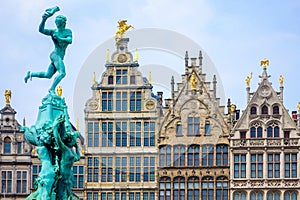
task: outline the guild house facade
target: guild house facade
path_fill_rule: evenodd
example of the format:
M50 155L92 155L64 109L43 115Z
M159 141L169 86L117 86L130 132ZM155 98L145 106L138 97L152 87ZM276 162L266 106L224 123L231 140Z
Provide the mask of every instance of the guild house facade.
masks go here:
M300 103L297 111L292 111L292 117L284 106L283 85L283 76L279 80L279 92L274 89L267 71L268 59L261 62L263 69L258 87L254 92L250 92L251 76L246 78L246 88L247 104L242 113L229 100L226 106L220 104L217 88L218 81L214 75L209 81L202 67L204 58L200 50L197 58L190 58L187 51L180 82L176 83L173 76L170 80L171 96L164 100L162 91L154 94L150 78L145 78L139 70L138 53L129 51L130 39L126 37L117 37L116 48L112 54L106 56L105 71L97 76L102 77L98 80L94 80L91 86L92 93L83 109L85 114L85 136L78 140L82 150L81 160L75 163L73 170L74 176L73 191L82 200L208 200L296 200L300 199L299 126L299 117ZM10 102L11 93L8 89L5 93L6 104L0 112L0 174L1 188L0 199L25 199L34 189L34 181L38 176L41 166L34 147L28 144L19 129L19 123L16 119L16 113Z

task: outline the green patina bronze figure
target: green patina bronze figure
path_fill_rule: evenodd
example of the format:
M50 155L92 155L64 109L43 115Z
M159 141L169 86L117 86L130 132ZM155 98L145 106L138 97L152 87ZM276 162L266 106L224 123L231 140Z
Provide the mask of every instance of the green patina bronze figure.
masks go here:
M72 33L70 29L65 29L67 18L64 16L60 15L56 17L55 23L57 27L56 29L45 29L45 24L48 18L52 16L55 13L60 10L56 5L56 7L47 9L43 15L42 20L39 26L39 32L52 38L55 48L53 52L50 54L50 58L51 62L46 72L32 72L28 71L28 72L24 79L26 84L29 78L30 80L32 77L45 78L51 79L54 74L58 71L58 75L55 77L51 87L50 86L49 92L54 94L55 89L59 82L66 76L65 66L63 61L65 54L66 49L68 45L72 43Z
M46 97L42 99L42 104L39 108L38 117L35 124L29 128L25 126L20 126L20 130L24 133L25 138L28 142L36 147L36 151L42 166L39 174L34 183L36 191L29 195L25 200L80 200L72 191L73 177L73 164L80 159L80 150L77 141L80 135L78 131L72 131L72 127L69 118L67 106L64 98L62 98L62 87L57 87L57 94L55 94L55 89L57 85L65 75L65 67L63 61L66 47L72 42L72 36L71 31L65 28L66 17L58 16L56 20L57 29L53 30L43 29L47 19L60 9L57 6L46 10L40 25L39 31L44 34L51 36L56 48L50 55L51 63L47 72L37 72L33 73L29 72L25 78L26 83L30 77L51 78L57 70L59 74L55 79Z

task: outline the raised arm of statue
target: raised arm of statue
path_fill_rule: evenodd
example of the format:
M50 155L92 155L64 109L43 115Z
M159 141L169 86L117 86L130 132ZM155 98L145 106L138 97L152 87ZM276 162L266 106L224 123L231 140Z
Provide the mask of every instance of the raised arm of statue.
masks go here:
M49 29L45 29L45 23L48 18L54 15L54 13L58 12L60 10L58 6L55 7L46 9L45 12L42 17L42 20L39 26L39 32L46 35L51 35L53 32L53 30Z
M42 18L42 20L39 26L39 32L46 35L51 35L53 32L53 30L49 29L45 29L45 25L46 21L47 20L49 16L45 13Z

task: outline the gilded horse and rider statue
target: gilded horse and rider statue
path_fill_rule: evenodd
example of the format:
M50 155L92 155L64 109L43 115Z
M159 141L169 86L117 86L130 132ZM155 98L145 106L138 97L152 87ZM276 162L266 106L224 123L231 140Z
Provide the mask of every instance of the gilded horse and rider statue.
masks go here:
M125 32L130 28L135 28L131 25L128 25L127 22L127 20L119 20L118 23L118 29L115 34L115 39L117 44L121 38L123 38Z

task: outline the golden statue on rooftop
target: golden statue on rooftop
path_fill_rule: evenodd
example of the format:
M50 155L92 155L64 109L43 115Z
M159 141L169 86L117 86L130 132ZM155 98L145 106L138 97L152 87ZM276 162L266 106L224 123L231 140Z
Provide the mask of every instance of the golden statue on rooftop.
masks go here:
M298 113L300 113L300 102L299 101L297 106L298 108Z
M192 90L196 90L196 85L197 83L195 71L194 73L193 71L190 77L190 86Z
M280 75L279 80L280 86L282 87L283 86L284 78L282 75Z
M250 82L252 78L252 73L251 71L250 76L247 76L245 80L247 87L251 86L250 85Z
M127 22L127 20L119 20L118 23L118 29L115 34L115 37L117 44L118 42L121 38L123 38L124 33L130 28L135 28L131 25L128 25Z
M231 104L230 109L230 114L233 115L234 115L234 113L236 109L236 105L235 104Z
M5 94L6 104L9 105L10 103L11 94L11 90L5 90Z
M263 67L265 70L268 65L269 67L269 60L268 59L264 59L260 61L260 65L263 66Z

